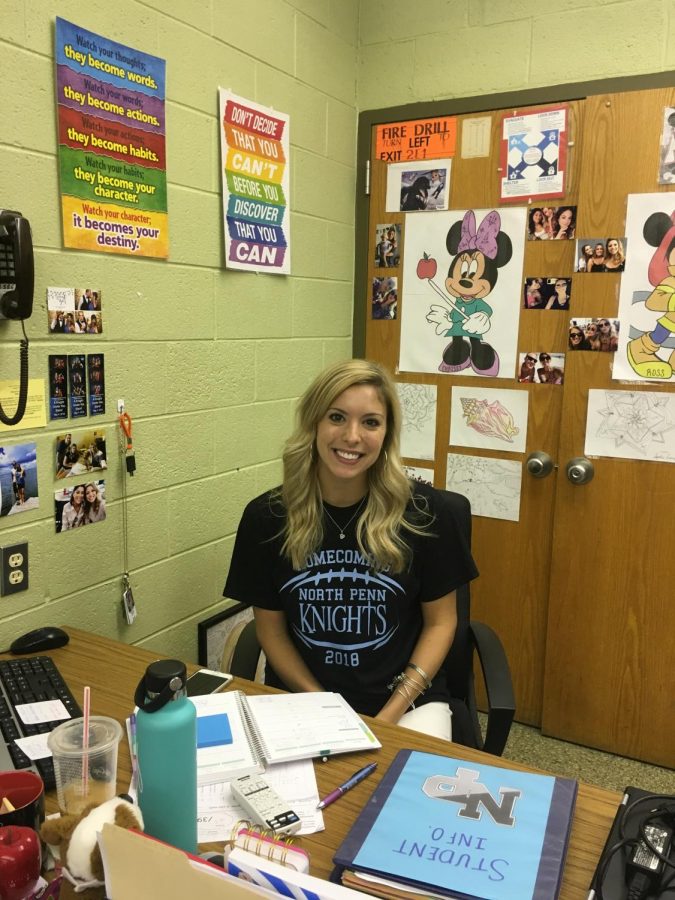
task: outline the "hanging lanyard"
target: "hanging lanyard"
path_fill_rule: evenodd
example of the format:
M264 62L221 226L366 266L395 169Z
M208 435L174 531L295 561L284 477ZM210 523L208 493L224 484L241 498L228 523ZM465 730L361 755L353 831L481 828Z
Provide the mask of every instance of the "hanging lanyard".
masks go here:
M124 412L120 414L119 419L120 426L126 437L126 450L129 451L133 449L132 436L132 420L128 413Z

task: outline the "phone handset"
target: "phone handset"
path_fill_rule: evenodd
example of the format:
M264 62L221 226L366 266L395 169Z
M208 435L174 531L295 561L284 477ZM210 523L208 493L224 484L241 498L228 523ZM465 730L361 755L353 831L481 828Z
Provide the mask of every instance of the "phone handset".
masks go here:
M6 414L0 404L0 420L6 425L16 425L23 417L26 408L28 389L28 350L29 344L24 324L24 320L32 315L34 281L34 268L32 239L29 221L17 211L0 209L0 319L17 319L21 321L24 338L20 343L20 375L18 404L15 414L11 417Z

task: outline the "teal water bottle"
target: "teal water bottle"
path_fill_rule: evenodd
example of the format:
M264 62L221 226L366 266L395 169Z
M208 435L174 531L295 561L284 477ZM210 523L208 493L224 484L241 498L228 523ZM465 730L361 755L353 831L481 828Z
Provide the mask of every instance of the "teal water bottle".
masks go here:
M138 761L138 801L143 816L145 833L190 853L195 853L197 848L197 764L196 711L186 694L187 674L185 664L177 660L157 660L149 665L144 676L136 690L135 701L138 711L136 715L136 737Z

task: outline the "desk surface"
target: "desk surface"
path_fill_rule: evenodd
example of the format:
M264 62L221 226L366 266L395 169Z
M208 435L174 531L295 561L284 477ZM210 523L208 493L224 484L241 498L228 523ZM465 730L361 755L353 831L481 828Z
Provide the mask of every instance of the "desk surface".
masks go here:
M319 791L322 797L367 762L378 761L378 770L367 780L324 811L325 831L302 837L299 842L311 855L311 873L326 878L332 869L332 856L372 791L399 749L410 748L523 770L528 767L405 729L368 720L383 745L381 750L345 755L315 765ZM81 697L84 685L91 686L91 713L115 717L122 724L132 708L134 692L148 662L158 658L156 654L72 628L66 628L72 639L66 647L49 652L76 697ZM564 900L580 900L587 896L588 887L620 799L620 794L582 783L579 787L576 809L560 898ZM127 742L120 743L118 770L118 792L126 790L130 780L130 761ZM232 686L251 694L270 692L265 686L235 679ZM55 811L57 807L55 793L47 796L47 812Z

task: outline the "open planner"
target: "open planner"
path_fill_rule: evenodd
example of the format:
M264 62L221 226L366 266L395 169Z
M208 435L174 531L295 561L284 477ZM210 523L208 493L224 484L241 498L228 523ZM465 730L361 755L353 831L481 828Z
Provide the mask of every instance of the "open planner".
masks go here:
M380 748L381 744L370 729L339 693L315 692L246 696L240 690L189 698L197 708L198 781L201 785L262 772L267 765L361 750Z

